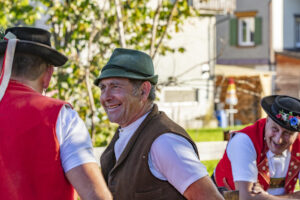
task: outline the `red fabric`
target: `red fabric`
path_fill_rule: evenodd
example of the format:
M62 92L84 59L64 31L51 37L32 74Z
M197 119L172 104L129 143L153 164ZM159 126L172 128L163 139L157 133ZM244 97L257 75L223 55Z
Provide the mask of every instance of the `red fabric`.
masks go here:
M270 180L269 173L269 169L267 163L268 161L266 155L268 148L266 143L264 139L264 128L266 123L266 119L261 119L254 124L243 129L239 131L248 135L254 145L257 155L258 181L264 188L266 191L269 187ZM298 175L300 166L300 134L297 139L292 146L292 150L291 154L292 156L289 167L288 174L286 177L285 188L286 192L289 193L293 192L294 190ZM232 175L232 171L231 164L228 158L226 150L223 157L218 164L215 170L215 177L218 187L224 187L224 179L230 187L234 190L235 188Z
M61 108L65 102L45 97L31 89L19 83L10 81L7 90L0 104L0 175L1 179L0 184L0 199L13 200L30 200L34 199L53 200L63 200L74 199L76 195L73 188L66 178L64 174L60 159L59 146L56 136L56 121Z

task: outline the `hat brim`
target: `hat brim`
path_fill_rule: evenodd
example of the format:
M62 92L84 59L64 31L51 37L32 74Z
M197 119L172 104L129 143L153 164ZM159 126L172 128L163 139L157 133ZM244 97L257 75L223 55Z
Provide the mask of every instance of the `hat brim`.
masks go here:
M28 53L42 57L45 61L52 65L57 66L61 66L65 64L67 62L68 58L59 52L52 48L46 45L29 41L19 40L18 40L16 48L16 52ZM0 44L0 55L4 54L7 46L7 41L1 41Z
M102 71L100 75L94 82L94 83L97 87L100 81L100 80L108 78L115 78L113 77L120 78L126 78L130 79L143 80L151 82L154 85L156 85L158 80L158 75L155 75L147 77L142 76L139 74L129 71L127 71L121 68L110 68L103 71Z
M284 128L291 131L298 131L287 125L277 118L276 119L276 114L279 114L277 113L273 113L271 108L274 102L275 102L275 98L279 95L271 95L273 96L268 96L263 98L261 101L261 105L264 110L271 119L279 125Z

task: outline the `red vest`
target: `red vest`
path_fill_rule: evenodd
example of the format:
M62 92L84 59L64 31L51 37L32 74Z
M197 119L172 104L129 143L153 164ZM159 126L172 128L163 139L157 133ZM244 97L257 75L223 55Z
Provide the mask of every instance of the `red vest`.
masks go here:
M270 180L268 162L266 155L268 148L266 143L264 139L264 130L266 122L266 119L261 119L254 124L243 129L239 131L248 135L254 145L257 155L258 181L264 188L266 190L269 188ZM295 185L297 181L300 168L300 134L292 146L291 158L287 175L285 181L285 186L284 186L286 193L291 193L294 191ZM224 178L233 191L235 188L234 183L232 175L232 171L231 164L228 158L226 150L223 157L218 164L215 170L215 177L218 187L224 187Z
M61 108L65 102L42 96L41 94L36 92L30 88L14 81L11 81L0 104L0 175L1 179L0 184L0 199L13 200L19 199L26 200L38 199L49 200L65 200L74 199L75 192L73 188L66 178L61 163L59 151L59 146L56 135L56 121Z

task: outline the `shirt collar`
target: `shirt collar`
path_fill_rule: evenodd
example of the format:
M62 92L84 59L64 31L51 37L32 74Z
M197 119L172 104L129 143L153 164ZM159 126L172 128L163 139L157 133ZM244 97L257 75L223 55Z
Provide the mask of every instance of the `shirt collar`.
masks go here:
M119 131L120 133L127 132L125 133L131 132L135 132L136 130L141 124L150 112L150 111L146 113L135 121L127 126L123 128L120 128ZM121 135L123 134L120 134L120 137L122 137Z
M277 155L272 152L269 150L268 152L269 156L273 158L274 157L287 157L288 153L288 152L287 148L285 151L283 151L281 155Z

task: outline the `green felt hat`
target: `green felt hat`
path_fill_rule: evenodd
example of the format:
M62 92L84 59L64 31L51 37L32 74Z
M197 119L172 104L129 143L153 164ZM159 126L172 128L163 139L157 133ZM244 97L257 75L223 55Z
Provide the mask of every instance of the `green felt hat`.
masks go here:
M120 48L116 48L113 53L108 62L103 68L98 78L93 83L98 86L101 79L116 77L133 79L149 81L154 85L156 85L158 80L158 75L154 75L154 69L152 60L150 56L140 51L129 49Z

